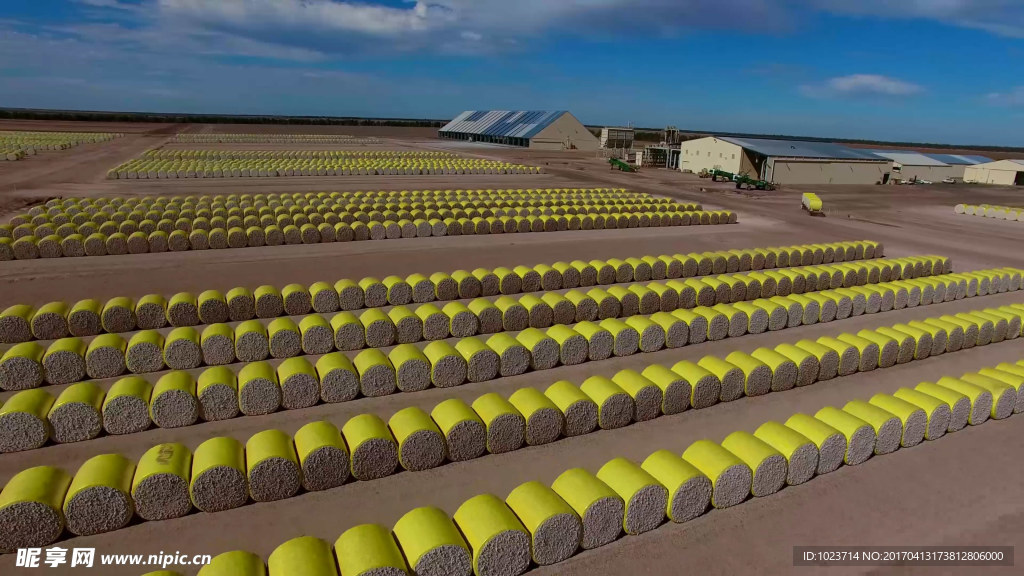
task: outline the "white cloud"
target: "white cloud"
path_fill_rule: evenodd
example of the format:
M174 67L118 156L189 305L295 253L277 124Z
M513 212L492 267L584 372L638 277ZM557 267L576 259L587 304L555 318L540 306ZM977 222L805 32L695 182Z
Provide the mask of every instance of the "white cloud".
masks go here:
M804 95L817 98L870 96L901 97L912 96L923 92L923 88L917 84L881 75L871 74L855 74L828 79L822 83L801 85L800 90Z
M891 18L922 19L937 21L955 26L982 30L998 35L1009 37L1024 38L1024 3L1019 0L839 0L809 0L810 6L835 14Z
M1024 86L1018 86L1006 92L995 92L987 94L984 99L988 103L999 106L1014 107L1024 107Z

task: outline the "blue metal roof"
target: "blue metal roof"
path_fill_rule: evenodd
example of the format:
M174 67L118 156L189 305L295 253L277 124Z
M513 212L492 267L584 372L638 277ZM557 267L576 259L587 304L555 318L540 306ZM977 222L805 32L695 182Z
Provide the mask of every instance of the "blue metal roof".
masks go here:
M557 111L464 111L438 131L444 132L530 139L563 115L568 112L564 110Z
M871 153L890 159L899 164L906 166L947 167L950 165L932 156L912 151L890 150L882 150L870 149Z
M924 155L950 165L976 165L993 161L991 159L986 157L973 155L963 155L941 154L925 153Z
M866 150L855 149L832 143L825 142L773 139L720 137L718 139L735 144L744 148L765 156L774 157L859 160L872 161L888 161L888 159L876 155Z

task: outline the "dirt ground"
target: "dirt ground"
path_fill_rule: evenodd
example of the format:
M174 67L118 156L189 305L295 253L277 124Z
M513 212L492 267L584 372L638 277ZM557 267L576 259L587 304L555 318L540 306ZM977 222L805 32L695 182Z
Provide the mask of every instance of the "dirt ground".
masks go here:
M637 174L612 171L594 153L533 151L439 141L424 134L358 131L343 126L335 133L383 137L396 146L442 150L543 166L545 174L534 176L309 177L248 180L107 181L107 169L171 138L175 130L228 132L224 126L144 126L115 141L0 165L0 219L52 196L209 194L386 189L621 187L732 210L739 213L739 225L418 239L114 257L7 262L0 266L0 309L13 304L164 293L323 280L551 262L860 239L883 241L888 256L938 254L952 257L956 271L1005 266L1024 267L1024 224L952 214L956 202L1020 204L1019 189L962 185L807 187L823 197L827 217L810 217L798 207L802 186L773 192L747 192L672 171L649 169ZM680 525L670 524L529 573L538 575L651 574L967 574L965 569L874 568L793 569L793 545L1014 545L1024 541L1024 503L1017 490L1024 471L1024 416L1015 416L837 471L803 485ZM594 470L614 455L640 459L660 448L679 452L698 438L722 439L727 433L821 408L1024 357L1020 339L699 410L420 472L401 472L387 478L213 514L195 513L175 520L137 523L117 532L89 537L64 537L62 547L96 547L97 554L174 552L215 554L242 547L265 556L286 539L310 534L332 541L345 529L367 521L389 525L414 506L437 505L451 514L462 501L486 491L503 497L524 480L550 482L563 470L579 465ZM52 463L72 470L93 455L116 451L133 458L157 443L176 440L192 448L212 436L229 435L243 440L256 431L275 427L289 433L317 418L341 424L353 414L371 412L385 418L410 404L426 408L451 397L469 401L486 392L508 393L523 386L545 387L560 378L578 382L590 375L741 350L1015 302L1024 302L1024 293L1007 293L758 335L532 373L487 382L208 423L175 430L162 429L0 456L0 485L25 467ZM92 574L136 576L146 571L130 567L73 569L47 569L46 574ZM32 574L14 568L15 555L0 556L0 574ZM1013 568L987 569L984 574L1013 574Z

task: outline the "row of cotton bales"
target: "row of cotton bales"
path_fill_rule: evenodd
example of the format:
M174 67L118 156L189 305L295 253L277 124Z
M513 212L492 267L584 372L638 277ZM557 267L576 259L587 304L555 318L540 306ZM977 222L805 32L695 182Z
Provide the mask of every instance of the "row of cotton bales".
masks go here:
M682 220L673 213L703 212L701 205L649 201L643 197L628 201L574 201L564 204L547 201L526 201L503 207L486 202L384 203L351 203L335 202L319 204L238 207L177 205L124 205L80 206L70 202L66 206L38 207L12 217L9 223L0 225L0 238L18 239L29 236L41 238L55 234L63 238L76 234L87 236L98 232L109 236L119 232L126 235L139 231L149 234L159 230L168 234L177 229L190 234L195 228L204 230L276 226L330 225L379 222L418 221L439 221L482 218L507 218L552 217L568 221L575 217L581 225L584 217L608 219L630 214L669 215L674 220Z
M700 225L734 224L739 220L733 211L702 211L698 212L632 212L615 215L553 216L515 216L435 219L427 220L420 219L363 223L359 220L353 223L288 225L281 227L276 225L192 230L188 233L179 229L168 232L157 229L148 234L140 230L129 235L119 232L109 235L98 232L86 236L76 233L63 238L56 233L42 238L31 235L15 239L0 237L0 261L47 258L121 255L215 249L239 248L375 240L403 239L446 236L552 232Z
M188 426L199 422L268 414L283 409L291 410L355 399L457 386L551 368L664 349L835 320L842 317L812 316L796 304L787 309L776 301L777 310L762 308L749 316L735 307L722 306L690 313L676 313L555 327L544 331L532 328L513 334L499 333L484 341L471 336L454 342L436 341L421 347L406 343L390 349L370 348L353 357L335 351L312 360L298 356L279 362L245 362L234 369L220 365L197 373L177 370L148 378L133 376L103 383L83 382L64 388L56 399L47 389L32 388L14 393L0 409L0 452L41 448L47 441L74 442L95 438L105 429L109 435L142 432L152 423L161 428ZM778 350L799 366L798 380L808 384L808 353L817 357L814 374L846 374L1014 338L1020 333L1024 304L947 315L830 338L799 342ZM727 363L710 360L702 365L722 379L722 399L730 399L744 389L759 389L771 381L758 362L747 361L743 355L730 354ZM39 378L37 359L7 352L2 374ZM49 361L54 371L74 369L76 353L65 348ZM162 360L159 346L138 342L134 361ZM745 383L729 365L759 370L758 384ZM52 413L63 406L77 419L53 421ZM850 314L878 313L883 310L850 305ZM188 353L187 347L166 351L164 357L179 359ZM115 348L112 355L96 358L97 363L119 358ZM755 356L765 364L777 356Z
M183 326L172 329L149 329L129 334L134 329L131 298L112 299L101 312L96 301L92 309L80 304L73 308L57 301L35 310L25 305L10 306L0 317L5 339L26 341L4 355L48 358L50 351L79 351L79 366L92 377L113 377L126 371L149 372L163 368L186 369L207 365L325 353L474 336L645 315L660 321L659 315L680 310L696 310L702 314L715 307L738 308L742 316L758 316L789 308L795 300L811 318L819 317L824 306L826 318L848 316L856 302L881 310L916 306L919 300L953 301L960 290L948 291L951 282L985 280L974 293L1009 291L1014 275L1005 287L997 279L1005 276L1005 271L983 271L972 276L953 275L892 282L877 280L860 285L856 274L846 273L847 287L832 288L803 281L794 289L789 277L779 274L781 284L771 283L751 291L742 280L733 286L711 278L593 289L489 299L481 296L467 303L451 302L440 308L428 302L415 307L369 308L360 313L310 314L311 294L299 285L288 285L282 293L267 287L245 303L251 313L261 307L266 318L294 312L302 314L269 321L251 320L227 323L232 307L222 295L208 290L197 298L188 292L176 295L168 302L157 296L139 300L144 325L167 324L166 320L146 318L150 311ZM134 346L154 346L164 351L164 363L131 362ZM100 324L87 331L121 331L125 338L111 332L95 339L66 336L70 332L81 333L85 322ZM110 368L94 373L90 359L93 354L107 358ZM842 279L843 275L807 270L816 279ZM170 353L178 347L189 352L179 357ZM14 385L0 376L0 389ZM114 364L112 355L125 357ZM191 326L208 325L201 332ZM905 264L912 265L916 259L907 258ZM46 340L54 340L47 352Z
M232 322L343 311L515 295L520 293L547 292L540 297L558 318L592 319L598 300L584 293L572 294L576 288L638 283L642 285L618 287L635 293L635 302L625 292L611 290L616 299L628 298L626 309L671 309L762 298L942 274L952 272L952 261L943 257L891 259L843 268L817 266L883 258L881 245L868 241L654 256L565 261L529 266L482 268L405 276L367 277L315 283L308 286L294 283L283 286L235 287L224 293L211 289L197 293L149 294L136 300L122 295L101 302L91 297L70 304L61 300L40 305L16 304L0 312L0 343L13 343L109 333ZM663 280L688 279L702 277L701 283L658 283ZM487 304L469 302L469 310L489 308ZM811 267L783 274L782 269L806 265ZM485 318L480 319L482 327L492 324ZM759 275L741 274L764 271Z
M1023 406L1024 361L1000 365L859 400L759 426L754 433L737 431L718 443L701 439L679 455L660 449L639 465L621 457L611 460L594 474L578 467L561 474L550 487L533 481L517 487L504 501L488 493L468 500L449 518L438 509L416 509L400 519L393 531L373 524L354 527L338 538L336 559L325 542L310 537L290 541L270 555L270 576L289 574L274 567L301 565L323 574L366 575L365 569L462 575L521 574L533 563L546 566L568 559L580 549L600 548L625 534L638 535L669 521L689 522L709 509L735 506L831 472L945 436L969 426L1018 414ZM255 502L280 500L342 485L350 476L364 482L388 476L398 468L422 470L491 453L500 453L602 429L610 429L684 410L689 396L714 403L738 399L753 382L768 394L775 372L752 355L737 365L715 358L616 374L615 378L592 377L578 387L563 380L544 391L522 388L507 398L490 392L469 405L455 399L438 404L430 414L414 406L397 412L386 422L371 413L354 416L340 429L327 421L310 422L290 437L277 429L252 435L244 445L230 437L210 438L193 451L179 443L157 444L135 462L113 453L86 460L74 476L59 467L39 466L15 474L0 493L0 518L8 528L0 539L0 551L46 546L58 540L66 527L74 535L90 535L123 529L135 516L151 522L185 516L194 507L210 514ZM781 352L763 349L783 370L787 386L796 386L797 364ZM266 574L261 560L250 555L248 562L221 560L235 566L234 574ZM856 350L853 354L877 367L878 347ZM809 343L797 343L806 359L818 356ZM726 397L726 382L741 386L735 397Z
M978 205L957 204L954 208L954 213L959 214L985 217L1003 220L1020 221L1024 221L1024 208L984 204Z
M123 135L118 133L66 132L10 131L0 131L0 159L12 161L21 159L26 156L33 155L38 151L63 150L85 143L95 143L108 141Z
M288 150L284 151L155 149L148 151L142 156L127 162L108 172L108 179L212 178L235 177L324 176L357 175L468 174L539 174L540 168L487 159L461 157L448 152L412 151Z
M249 551L232 551L219 555L199 571L199 576L213 576L229 569L237 576L293 576L295 566L326 576L433 574L449 576L519 576L533 565L550 566L569 559L579 551L599 548L627 535L634 537L656 529L667 521L680 524L701 516L710 509L723 509L765 497L846 466L856 466L873 457L892 454L961 429L965 424L951 416L952 410L970 410L970 425L980 425L990 420L986 410L991 405L991 420L1009 417L1005 408L997 408L988 389L948 376L938 383L922 383L916 388L901 388L891 395L879 393L868 400L852 400L840 408L826 406L812 415L797 413L782 423L770 420L751 433L738 430L717 443L706 439L693 443L681 454L659 449L639 464L622 457L610 460L593 473L583 468L567 469L549 486L532 480L513 489L504 500L487 492L464 501L450 517L438 507L413 508L392 526L365 523L348 529L332 544L312 536L299 536L280 545L265 560ZM60 493L31 502L59 524L61 500ZM51 469L33 469L32 475L61 476ZM180 576L175 571L146 576Z
M716 303L716 292L705 283L706 294L699 293L696 279L685 288L692 299L680 304L672 286L667 289L672 298L661 298L654 290L598 289L561 295L503 297L493 301L481 298L466 305L455 301L441 308L429 303L417 307L369 308L357 316L350 312L289 318L279 318L265 323L255 319L233 324L215 323L200 331L192 327L134 332L127 339L114 333L91 338L64 337L51 342L25 342L8 349L0 359L0 389L15 390L76 382L87 378L110 378L126 373L152 373L168 368L178 370L235 363L362 350L506 332L513 333L546 328L559 341L603 331L636 333L636 344L645 351L684 345L695 324L710 323L712 341L726 336L718 330L724 326L732 337L846 317L954 300L960 292L958 284L967 279L998 278L992 292L1009 291L1020 273L1001 270L883 283L780 296L750 298ZM180 303L195 307L196 300L172 300L171 308ZM589 357L602 355L591 349Z
M197 144L224 143L235 144L239 143L246 144L323 144L346 145L380 144L383 140L372 137L357 137L349 135L308 134L246 133L178 133L174 139L174 143Z

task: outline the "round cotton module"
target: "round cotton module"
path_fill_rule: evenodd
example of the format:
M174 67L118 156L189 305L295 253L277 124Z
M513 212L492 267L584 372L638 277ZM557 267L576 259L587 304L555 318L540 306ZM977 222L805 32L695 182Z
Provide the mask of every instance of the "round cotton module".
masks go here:
M266 362L258 362L245 365L237 375L239 410L246 415L264 415L275 411L280 407L281 399L281 392L277 380L276 373Z
M60 443L78 442L96 438L102 430L102 419L100 409L104 396L103 390L91 382L82 382L65 389L56 400L48 415L54 441Z
M96 233L86 237L84 241L84 251L87 256L105 256L108 254L106 244L106 236Z
M167 325L166 302L162 296L158 295L148 295L138 300L135 309L136 321L139 329L146 330L161 328Z
M462 401L457 399L450 399L437 405L431 413L431 417L445 436L448 454L448 459L454 462L471 459L481 456L486 450L487 437L486 426L476 413Z
M586 550L596 548L614 541L622 532L624 513L624 502L612 489L582 468L575 468L567 471L558 477L552 484L552 489L570 505L581 519L583 528L580 546Z
M274 320L268 325L267 329L269 336L269 345L270 355L275 358L289 358L297 356L302 353L302 339L298 328L292 320L288 318L279 318Z
M558 364L560 357L560 350L557 342L545 333L535 328L529 328L517 334L516 340L529 350L530 356L530 367L534 370L543 370L553 368Z
M300 488L301 475L291 438L279 430L266 430L251 437L246 444L246 462L250 496L257 502L276 501L294 496Z
M278 379L281 389L281 406L286 409L296 409L307 408L314 405L319 401L320 393L320 386L313 366L304 357L287 359L278 366Z
M58 539L64 528L64 518L61 512L61 504L72 479L65 471L54 467L42 466L24 470L10 479L0 494L0 522L6 528L0 538L0 552L11 553L22 548L47 546Z
M502 310L489 301L481 298L471 301L468 305L468 309L476 315L479 323L479 333L484 334L493 334L504 330Z
M608 485L626 502L623 526L626 533L632 535L644 533L655 528L664 521L668 496L666 488L640 467L624 458L616 458L605 464L597 473L597 477Z
M188 487L188 478L190 474L191 455L185 446L175 443L168 443L155 446L145 453L138 463L132 485L132 496L137 514L143 519L152 521L176 518L186 515L192 508Z
M624 427L632 422L635 414L635 404L631 397L610 379L598 376L593 376L584 381L580 388L598 407L598 424L603 429L612 429Z
M675 523L686 522L703 514L710 504L712 495L712 485L710 480L696 468L677 455L667 450L659 450L651 455L643 462L641 467L668 489L667 516Z
M322 401L330 403L341 402L353 399L359 394L359 381L355 369L346 355L336 352L321 357L315 365L320 382L320 392Z
M228 437L218 437L205 441L197 447L194 455L190 485L191 498L197 509L209 513L222 511L240 507L248 501L249 496L248 483L245 473L245 456L243 447L236 439Z
M17 343L26 342L33 338L32 319L33 321L33 307L26 305L17 305L4 310L0 317L0 342L13 344Z
M57 385L82 381L86 376L85 354L87 350L85 345L79 338L66 338L53 342L42 357L42 362L46 381L50 384ZM5 370L8 363L4 361Z
M26 238L16 240L15 247L16 251L21 247L20 255L16 252L16 259L23 259L46 258L59 258L63 256L60 239L60 237L53 235L48 235L38 239L33 246Z
M69 335L66 316L69 307L63 302L54 302L43 306L31 316L31 335L17 334L21 329L19 325L23 319L15 313L6 314L0 321L10 326L0 326L0 333L10 333L15 338L4 338L5 341L24 341L29 339L33 336L40 340L47 340L63 338ZM30 337L22 338L16 338L23 335Z
M351 460L351 473L356 479L365 481L382 478L392 474L398 465L398 447L386 424L375 415L363 414L349 420L342 429L342 435L346 441Z
M47 416L54 402L54 398L46 390L26 390L12 396L0 409L0 452L5 453L36 449L42 447L50 437L51 429Z
M172 329L167 337L163 352L165 365L174 370L183 370L195 368L201 365L203 357L199 336L195 329L190 327Z
M201 322L198 312L198 308L196 299L192 294L186 293L178 293L173 296L168 303L167 310L167 318L170 325L178 327L199 325Z
M472 407L486 426L487 434L487 449L490 453L495 454L518 450L522 445L525 438L525 420L512 404L500 396L494 393L489 393L478 398L473 402Z
M459 298L476 298L482 295L483 291L483 285L481 279L473 274L463 270L458 270L452 273L451 277L457 284L457 290ZM455 298L446 298L443 300L451 300Z
M83 536L105 533L123 528L129 523L133 515L134 508L129 491L135 467L132 462L120 455L108 454L95 457L88 460L79 468L65 498L64 511L69 531L76 535Z

